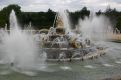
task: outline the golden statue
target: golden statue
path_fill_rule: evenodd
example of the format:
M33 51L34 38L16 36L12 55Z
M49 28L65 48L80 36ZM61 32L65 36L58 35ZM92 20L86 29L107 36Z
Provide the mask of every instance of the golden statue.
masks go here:
M57 14L56 21L56 33L59 34L65 34L64 25L64 24L61 17L58 15Z
M56 22L56 28L63 28L64 25L62 19L59 15L57 15Z

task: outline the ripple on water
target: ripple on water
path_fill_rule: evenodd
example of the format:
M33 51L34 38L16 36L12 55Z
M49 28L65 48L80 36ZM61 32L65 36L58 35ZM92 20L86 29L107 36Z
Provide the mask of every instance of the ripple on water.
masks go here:
M87 65L83 67L92 69L97 68L91 65Z
M61 69L66 70L71 70L71 67L67 66L60 66Z
M103 66L107 67L111 67L115 66L110 64L104 63L106 64L102 64Z
M1 71L0 74L1 75L7 75L11 73L11 71L7 70L3 70L5 71Z
M21 71L23 72L19 72L28 76L36 76L38 74L36 72L28 71Z
M114 63L121 64L121 61L117 61Z
M16 72L27 75L28 76L36 76L37 74L37 72L30 70L26 70L19 68L15 67L11 67L10 69L15 72Z

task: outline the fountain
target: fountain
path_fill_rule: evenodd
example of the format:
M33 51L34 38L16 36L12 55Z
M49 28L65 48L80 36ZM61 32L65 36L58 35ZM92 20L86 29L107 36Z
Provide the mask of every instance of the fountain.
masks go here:
M83 37L86 37L94 41L96 40L99 41L103 41L109 39L109 36L107 35L111 34L113 29L112 28L111 26L110 28L111 24L110 26L110 21L108 20L109 19L102 15L98 16L97 16L93 14L93 15L88 16L90 17L85 17L85 18L83 21L81 18L79 22L80 30L82 33Z
M82 25L80 32L81 30L81 33L77 33L72 30L70 26L70 23L68 18L68 15L65 11L57 13L57 15L56 15L54 23L55 23L56 27L54 26L50 28L46 37L46 40L43 41L44 43L43 49L45 49L45 51L47 54L47 61L64 61L62 60L66 61L77 60L82 60L90 58L97 56L98 56L103 53L104 49L104 48L97 45L96 46L94 42L93 41L92 36L89 34L93 33L91 31L88 33L84 26L85 26L86 22L88 22L92 19L87 20L82 23L83 27ZM99 34L100 34L103 35L100 33L104 33L103 32L99 32ZM88 28L87 25L86 27ZM92 25L91 27L93 27ZM99 36L101 35L99 35L97 35ZM89 37L90 35L91 37Z
M5 30L0 30L1 35L0 36L0 51L1 51L0 55L0 59L3 64L6 64L17 69L18 70L24 71L27 70L32 70L37 69L43 66L46 58L43 54L41 49L39 47L36 41L34 40L33 35L26 31L22 31L22 30L17 23L18 23L16 18L14 10L13 9L10 15L10 29L9 31Z
M34 33L32 29L30 27L31 27L31 23L30 23L29 28L22 30L17 23L17 19L13 10L10 15L10 30L7 30L7 24L5 28L6 29L0 29L0 79L3 80L11 79L12 80L16 79L31 80L49 80L47 79L54 80L58 79L63 80L97 80L107 77L114 75L117 73L121 74L120 69L121 65L121 60L120 56L121 48L120 50L121 45L119 43L107 42L106 42L110 36L110 35L115 34L120 31L116 30L113 34L112 30L113 31L109 24L107 19L103 16L98 16L94 15L88 18L83 19L85 20L80 20L78 30L81 32L76 33L76 31L75 31L70 28L69 21L68 17L64 15L64 11L63 15L59 12L57 17L58 17L55 21L56 27L54 26L50 28L47 34L39 33L41 34ZM46 61L58 61L58 63L51 63ZM106 56L100 57L104 54L107 49ZM74 61L79 60L75 62L65 62L68 61ZM19 74L23 73L27 75ZM3 76L3 75L7 75L8 76ZM100 42L104 42L103 44ZM31 76L36 75L33 77ZM107 47L109 48L104 48ZM85 60L88 59L90 60ZM48 65L45 64L47 63ZM38 74L35 73L37 72Z
M54 26L50 28L47 35L39 34L34 34L31 29L31 24L31 22L29 28L27 28L26 27L26 30L22 30L17 23L17 19L16 18L15 13L12 9L12 11L10 15L10 30L8 31L4 30L0 30L1 34L0 37L1 41L1 45L0 48L2 52L1 55L1 61L6 64L9 64L18 68L25 69L33 68L38 65L35 64L44 64L47 56L47 61L63 61L80 60L89 59L102 54L104 50L104 48L94 44L93 41L92 36L93 34L94 35L91 31L93 31L93 30L89 29L92 30L88 33L87 34L87 30L82 26L88 27L89 26L85 26L85 22L92 24L94 23L95 19L95 17L93 21L93 16L91 19L84 21L83 22L81 26L81 33L77 33L72 30L70 26L70 21L69 23L68 15L65 11L61 12L58 13L55 19L55 21L56 29L55 26ZM99 32L99 33L100 34L104 32ZM94 29L96 26L94 25L95 27L93 28L92 29ZM30 29L30 31L28 30L27 29L29 29ZM48 53L47 54L47 55L44 54ZM91 26L92 27L93 27L93 25ZM102 21L102 18L101 19ZM95 37L96 35L94 36ZM5 49L7 50L4 50ZM24 60L25 59L27 60Z

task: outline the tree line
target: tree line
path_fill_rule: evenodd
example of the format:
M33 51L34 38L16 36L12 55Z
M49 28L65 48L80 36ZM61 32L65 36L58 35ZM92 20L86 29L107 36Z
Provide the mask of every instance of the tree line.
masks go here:
M8 5L8 6L3 8L0 12L0 28L6 27L5 26L5 24L8 24L8 30L9 28L9 15L12 9L15 11L18 21L18 22L23 29L24 27L24 26L29 24L31 21L32 25L33 27L34 25L34 29L42 29L44 28L49 29L52 25L53 27L53 23L55 18L56 12L55 12L50 9L49 8L47 12L25 12L21 11L21 7L19 5L13 4L12 5ZM121 12L116 10L115 8L113 9L110 8L110 7L106 9L105 12L103 12L100 10L97 12L96 13L97 16L102 14L103 15L107 16L111 21L111 24L112 22L114 27L119 29L121 32ZM82 19L84 19L85 16L89 17L90 13L90 9L89 11L86 7L81 8L83 9L73 12L71 12L67 10L68 14L69 12L69 16L71 23L71 25L74 26L77 24L78 24L78 20L81 18Z

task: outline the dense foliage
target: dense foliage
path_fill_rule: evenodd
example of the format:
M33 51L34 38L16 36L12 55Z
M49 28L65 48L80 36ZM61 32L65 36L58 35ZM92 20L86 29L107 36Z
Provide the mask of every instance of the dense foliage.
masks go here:
M49 8L47 12L23 12L21 11L21 7L17 5L13 4L11 5L10 5L6 7L3 8L0 12L0 27L4 27L6 23L7 23L9 27L9 15L12 9L14 9L14 10L16 13L18 20L19 24L23 27L25 26L23 25L28 25L30 21L32 23L32 27L33 25L35 29L50 28L48 27L53 26L54 19L56 14L56 12L55 12L50 9ZM100 10L95 14L99 15L102 14L107 16L111 20L111 24L112 23L114 27L119 28L117 29L121 30L121 12L117 11L116 9L112 9L108 8L105 12L101 12L101 10ZM77 24L79 19L82 18L83 20L85 16L89 16L90 15L90 11L86 9L88 8L84 7L82 9L78 11L72 12L67 11L69 14L71 23L73 23L70 25L74 25L73 26Z

